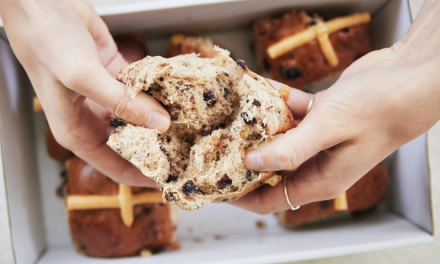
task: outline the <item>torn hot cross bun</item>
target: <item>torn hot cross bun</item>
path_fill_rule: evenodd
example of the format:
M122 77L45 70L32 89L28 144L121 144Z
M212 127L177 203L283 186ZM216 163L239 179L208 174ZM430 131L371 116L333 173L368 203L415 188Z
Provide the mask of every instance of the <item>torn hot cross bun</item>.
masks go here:
M157 130L126 124L117 127L107 144L115 151L142 171L142 173L154 180L163 191L164 199L185 210L192 210L200 208L206 203L231 201L240 197L253 190L264 183L276 184L281 178L277 173L250 171L245 168L243 161L246 149L294 127L292 116L284 98L263 78L251 72L243 61L235 61L229 57L229 52L216 47L217 56L213 58L201 58L194 54L182 55L167 59L160 57L147 57L124 68L118 76L118 80L126 84L128 94L134 97L143 90L160 102L170 113L172 124L166 133L160 134Z

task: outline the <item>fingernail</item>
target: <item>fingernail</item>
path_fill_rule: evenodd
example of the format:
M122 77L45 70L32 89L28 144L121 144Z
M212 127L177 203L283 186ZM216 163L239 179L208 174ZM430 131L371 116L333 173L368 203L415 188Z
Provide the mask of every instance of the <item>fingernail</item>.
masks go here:
M170 125L170 119L166 116L157 112L152 112L149 120L146 124L147 127L150 128L155 128L162 132L166 132Z
M263 162L262 158L261 151L257 149L253 150L252 150L246 153L245 160L244 158L245 166L249 169L254 170L258 170L263 169Z

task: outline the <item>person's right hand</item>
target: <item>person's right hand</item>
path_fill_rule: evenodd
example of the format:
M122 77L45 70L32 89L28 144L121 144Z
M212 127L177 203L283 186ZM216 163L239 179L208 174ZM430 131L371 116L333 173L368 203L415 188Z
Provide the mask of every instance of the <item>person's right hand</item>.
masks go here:
M124 85L115 80L114 76L127 63L118 51L107 27L88 2L81 0L46 0L42 1L32 0L21 1L11 0L2 0L0 4L0 15L3 21L8 38L15 54L29 76L36 93L42 105L50 127L57 141L62 145L103 173L116 181L132 185L152 186L156 184L105 145L111 129L109 122L111 113L120 118L134 124L151 128L156 128L163 132L167 130L170 124L169 114L158 102L145 93L140 93L134 100L127 96Z
M283 182L275 186L263 186L230 204L261 214L267 214L290 209L284 190L285 186L291 203L296 206L335 198L347 190L376 165L398 148L424 133L440 120L440 76L437 71L440 67L440 17L440 1L426 1L409 31L395 44L391 47L371 52L355 62L344 71L337 82L328 89L317 94L310 112L306 114L311 95L298 90L292 89L288 104L294 116L306 116L298 126L263 143L256 148L249 149L244 160L246 167L251 170L268 171L285 171L286 186Z

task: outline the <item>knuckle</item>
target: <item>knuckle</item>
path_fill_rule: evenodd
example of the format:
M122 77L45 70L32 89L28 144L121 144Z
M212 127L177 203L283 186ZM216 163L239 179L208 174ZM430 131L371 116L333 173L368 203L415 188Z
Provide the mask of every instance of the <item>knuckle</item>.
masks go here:
M62 75L61 73L59 78L62 83L67 87L71 89L76 91L81 90L85 88L85 80L88 80L89 76L91 72L85 67L71 67L66 70L64 69Z
M268 199L267 200L267 196L265 196L263 192L260 192L258 196L257 196L258 201L255 206L253 212L260 215L267 215L273 213L273 211L271 208L273 201L274 200Z
M340 177L335 177L335 174L328 171L328 167L325 166L326 162L326 160L321 158L322 159L318 159L318 162L316 167L315 167L317 175L322 183L326 183L324 184L319 192L320 200L328 200L336 198L338 196L345 191L345 190L341 184Z
M87 7L89 7L89 4L88 6L89 2L85 0L80 0L78 3L83 5Z
M68 122L63 124L62 123L57 125L52 132L54 138L57 143L63 147L72 151L76 151L85 147L89 145L82 140L87 138L87 130L83 127L70 122Z
M273 158L277 166L274 166L278 169L280 169L289 170L291 167L291 161L287 152L290 152L286 149L282 150L283 149L277 149L277 150L274 154ZM266 164L266 162L263 163Z
M265 206L258 206L254 208L253 212L259 215L267 215L271 213L269 209Z
M291 170L295 169L299 166L302 159L301 159L303 155L297 150L292 146L290 146L284 149L279 148L276 152L274 156L274 157L278 164L279 169L287 170Z
M55 140L58 144L67 149L71 149L70 147L71 143L70 145L70 140L68 138L64 137L55 137Z
M342 187L338 184L333 183L328 185L322 190L321 195L322 196L321 199L326 200L328 200L333 199L337 197L345 191Z
M67 149L72 150L72 148L74 145L72 142L71 134L69 133L59 132L53 131L53 137L56 142L63 147Z
M117 101L115 105L113 110L113 114L118 117L125 120L131 120L134 118L139 117L136 114L134 104L132 99L127 96L121 96Z
M93 7L88 1L84 0L77 0L75 1L70 1L67 3L71 5L70 6L78 9L80 14L83 15L88 15L94 11Z

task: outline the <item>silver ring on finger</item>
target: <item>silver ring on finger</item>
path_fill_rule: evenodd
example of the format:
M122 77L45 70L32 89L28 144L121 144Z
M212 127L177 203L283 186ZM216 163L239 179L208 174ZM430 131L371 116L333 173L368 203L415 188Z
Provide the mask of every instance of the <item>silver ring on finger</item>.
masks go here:
M284 192L286 200L292 211L297 210L301 207L299 206L293 206L288 195L287 188L287 177L284 177Z
M315 94L310 94L310 98L306 113L306 115L308 114L313 106L315 98Z

